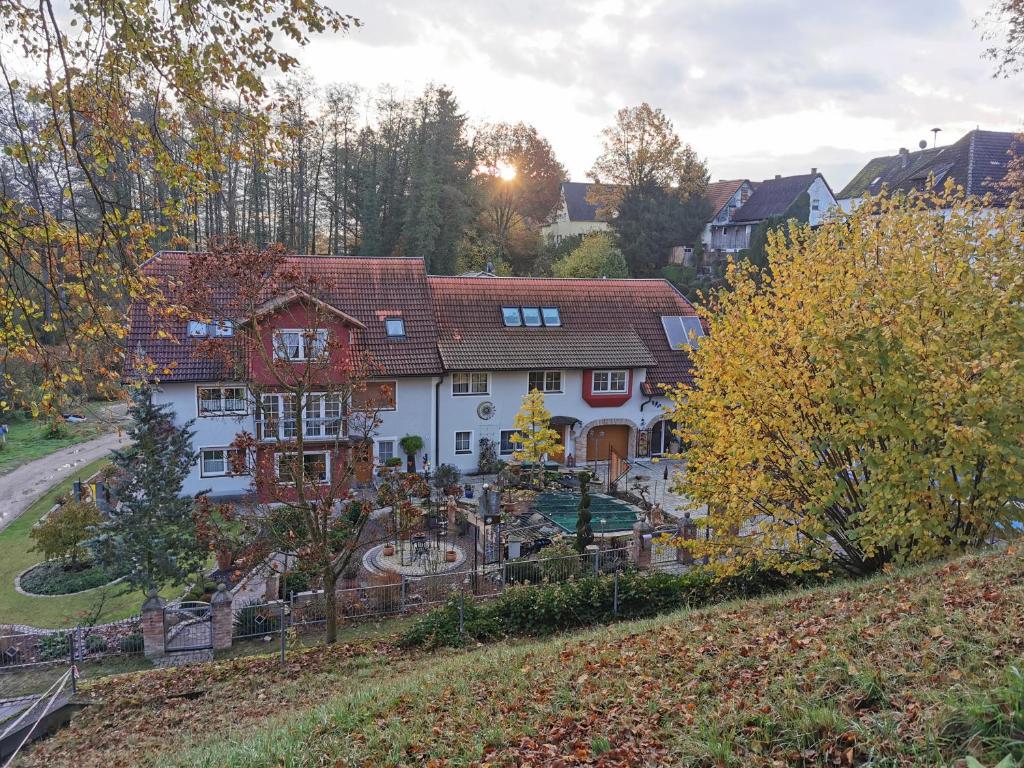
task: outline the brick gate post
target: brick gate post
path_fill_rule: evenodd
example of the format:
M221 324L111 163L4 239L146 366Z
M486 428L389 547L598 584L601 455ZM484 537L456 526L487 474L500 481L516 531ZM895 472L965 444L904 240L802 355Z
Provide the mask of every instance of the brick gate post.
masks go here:
M631 558L638 569L645 570L650 568L652 555L652 540L653 528L645 519L633 524L633 535L631 545Z
M141 622L142 626L144 645L144 653L147 658L156 658L165 656L164 609L166 602L155 590L150 590L141 610L142 618Z
M678 536L685 541L691 541L697 538L697 523L691 519L689 512L686 512L683 519L679 525L678 532ZM677 562L687 565L692 565L694 561L694 557L691 548L685 544L677 548Z
M232 604L232 597L225 584L221 583L212 597L210 602L211 612L211 622L212 646L214 651L228 649L232 646L233 617Z

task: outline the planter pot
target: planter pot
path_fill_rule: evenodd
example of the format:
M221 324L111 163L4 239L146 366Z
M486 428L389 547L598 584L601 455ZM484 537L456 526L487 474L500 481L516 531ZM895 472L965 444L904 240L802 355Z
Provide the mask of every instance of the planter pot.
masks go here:
M218 569L221 571L225 571L229 570L233 562L232 552L225 550L218 550L216 554L216 558Z
M386 544L383 549L383 555L387 557L393 556L395 553L395 546L392 544Z
M455 562L457 558L457 554L455 550L447 550L445 556L445 560L450 563Z
M474 489L472 485L466 484L464 487L464 492L465 498L470 499L474 498Z

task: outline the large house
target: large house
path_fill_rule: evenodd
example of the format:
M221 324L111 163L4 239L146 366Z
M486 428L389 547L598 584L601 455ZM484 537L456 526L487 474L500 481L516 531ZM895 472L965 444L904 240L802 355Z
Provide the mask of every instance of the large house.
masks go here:
M864 196L877 194L884 188L891 192L939 191L949 179L969 194L980 196L991 195L993 204L999 206L1006 205L1008 194L1001 184L1007 174L1009 164L1014 155L1024 150L1024 142L1017 133L988 131L972 130L951 145L911 151L901 147L896 155L878 157L869 161L840 192L837 197L840 207L847 212L851 211Z
M287 259L290 271L317 275L329 289L315 300L332 309L325 327L316 329L316 339L336 338L373 358L379 381L392 395L373 438L372 455L378 464L402 453L398 442L405 435L420 435L425 446L416 458L417 467L447 463L473 473L479 465L482 438L493 441L501 458L509 459L514 449L514 419L528 390L541 389L562 445L549 459L572 465L607 459L611 451L628 458L669 452L676 440L666 416L662 386L691 382L690 343L704 332L692 306L667 280L429 277L421 259L293 256ZM151 362L158 388L156 401L171 405L179 423L194 419L194 445L200 457L183 490L191 494L207 488L217 497L244 495L252 478L232 475L227 450L239 432L256 434L268 459L257 463L263 472L272 472L276 435L261 433L247 393L261 375L255 366L241 378L201 351L205 334L244 332L228 323L207 327L200 321L179 320L172 329L157 324L144 304L132 307L131 349ZM268 301L263 334L289 334L309 296L286 292ZM194 254L164 251L145 265L144 272L172 290L188 271ZM314 425L290 425L306 434L306 451L322 434L325 454L338 435L323 428L325 414ZM284 403L277 424L288 425L288 410Z
M545 238L556 243L565 238L609 230L609 224L598 216L598 208L586 199L592 184L581 182L561 182L559 207L551 223L542 229L542 233Z
M719 196L724 202L705 229L703 238L706 253L722 255L735 253L749 248L752 231L762 222L773 217L786 217L793 214L802 196L806 195L808 204L808 222L813 226L820 224L826 214L838 204L825 178L813 167L809 174L784 177L780 175L758 183L741 180L720 183Z

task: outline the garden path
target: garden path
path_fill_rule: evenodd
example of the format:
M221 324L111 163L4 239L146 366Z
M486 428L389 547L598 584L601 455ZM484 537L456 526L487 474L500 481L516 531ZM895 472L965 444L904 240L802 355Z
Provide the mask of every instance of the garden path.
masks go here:
M75 471L127 444L127 439L123 433L117 432L60 450L54 453L30 462L0 477L0 532L17 519L27 508L56 484L74 475Z

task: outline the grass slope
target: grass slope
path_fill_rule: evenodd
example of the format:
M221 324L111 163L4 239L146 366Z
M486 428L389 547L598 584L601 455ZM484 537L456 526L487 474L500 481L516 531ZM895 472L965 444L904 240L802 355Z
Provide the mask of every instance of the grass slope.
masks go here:
M1024 757L1024 680L1013 672L1024 652L1024 555L1014 552L967 557L895 575L592 630L539 642L510 642L466 652L406 654L385 643L302 652L281 669L272 658L236 660L213 667L154 672L90 684L89 695L96 701L65 730L30 753L27 765L125 766L132 765L225 766L490 765L494 766L637 765L746 766L830 765L895 766L955 764L969 753L990 766L1009 752Z
M53 453L61 449L88 441L113 430L113 426L110 420L105 418L95 418L85 422L64 424L65 435L58 438L47 438L48 422L44 419L29 419L18 417L10 420L6 444L0 450L0 476L28 462Z
M17 575L42 559L40 553L31 551L35 543L29 536L32 527L54 504L58 496L70 493L74 479L88 477L109 461L102 459L80 468L74 477L56 485L0 533L0 624L26 624L41 628L58 628L74 626L80 613L93 610L102 595L106 596L99 622L106 622L137 614L144 599L140 592L126 592L123 584L101 587L72 595L52 596L37 596L23 595L14 589L14 580ZM167 588L163 593L165 597L178 596L181 588Z

